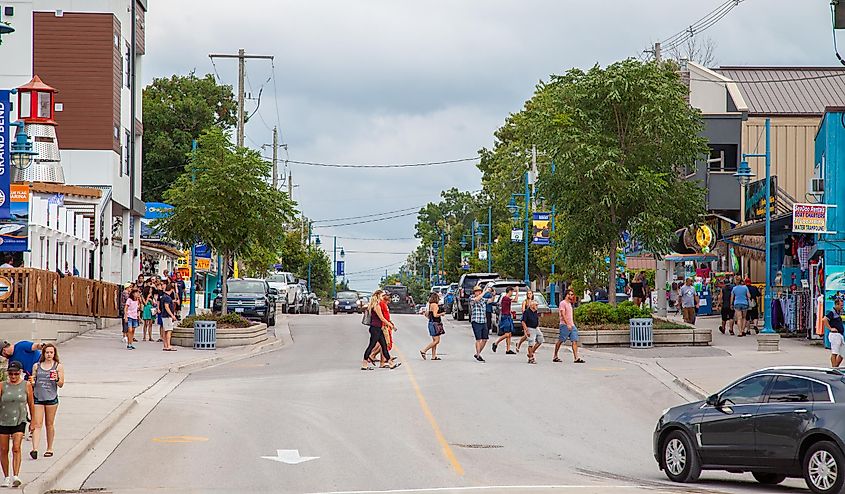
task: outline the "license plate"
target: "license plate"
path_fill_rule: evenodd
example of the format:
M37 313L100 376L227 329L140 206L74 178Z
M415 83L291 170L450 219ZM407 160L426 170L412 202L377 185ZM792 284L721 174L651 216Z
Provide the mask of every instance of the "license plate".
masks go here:
M245 311L244 310L243 308L235 308L235 312L237 313L241 313Z

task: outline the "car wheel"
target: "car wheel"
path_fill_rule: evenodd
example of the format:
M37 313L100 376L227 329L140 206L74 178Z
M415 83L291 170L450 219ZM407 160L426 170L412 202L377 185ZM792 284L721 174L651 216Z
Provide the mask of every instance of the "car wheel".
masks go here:
M275 315L269 319L269 322L268 326L275 326L276 324L276 319Z
M463 321L464 319L464 315L459 309L457 312L457 320L459 321Z
M829 441L821 441L812 445L804 456L803 463L803 470L805 482L812 492L819 494L825 494L840 493L845 483L845 473L843 469L845 465L845 458L837 445Z
M701 472L701 468L697 453L693 448L690 440L686 434L681 431L677 430L671 432L664 440L661 449L661 456L664 470L668 478L673 481L682 483L693 482L697 480Z
M753 477L760 483L766 485L775 485L779 484L785 480L786 476L781 474L762 472L752 472Z

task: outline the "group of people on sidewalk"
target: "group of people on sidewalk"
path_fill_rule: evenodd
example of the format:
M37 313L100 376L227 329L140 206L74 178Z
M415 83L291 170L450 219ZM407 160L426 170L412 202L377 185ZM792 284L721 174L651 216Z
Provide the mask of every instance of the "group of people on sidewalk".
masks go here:
M756 286L752 285L750 279L736 276L734 283L728 278L721 287L721 323L719 329L722 334L728 333L740 337L751 334L758 331L759 308L761 303L762 293ZM683 316L684 321L689 324L695 324L700 300L697 292L693 284L693 277L688 277L678 291L678 300Z
M141 275L135 283L129 282L124 285L119 310L123 325L123 340L128 350L135 350L134 343L138 341L135 337L136 328L142 327L142 341L153 341L153 326L155 322L158 327L158 337L157 342L163 343L162 351L176 351L171 344L171 337L174 326L181 317L181 294L185 288L179 288L179 284L168 278L166 271L164 279L153 277L145 278Z
M31 442L30 458L37 460L42 426L46 428L46 450L43 457L50 457L54 455L53 446L55 438L55 420L59 404L58 389L63 387L65 379L64 368L60 361L56 346L51 343L42 344L29 341L20 341L13 345L4 340L0 345L0 355L7 360L6 375L0 382L0 467L2 467L3 477L0 487L19 487L22 483L20 476L22 460L22 446L26 433L28 422Z

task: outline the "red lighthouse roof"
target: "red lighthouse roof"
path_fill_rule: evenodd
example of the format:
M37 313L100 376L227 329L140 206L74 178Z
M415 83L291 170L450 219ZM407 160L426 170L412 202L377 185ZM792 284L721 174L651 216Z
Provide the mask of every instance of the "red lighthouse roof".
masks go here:
M24 85L17 88L19 90L39 91L44 92L57 92L57 90L46 84L42 81L38 75L35 75L28 83Z

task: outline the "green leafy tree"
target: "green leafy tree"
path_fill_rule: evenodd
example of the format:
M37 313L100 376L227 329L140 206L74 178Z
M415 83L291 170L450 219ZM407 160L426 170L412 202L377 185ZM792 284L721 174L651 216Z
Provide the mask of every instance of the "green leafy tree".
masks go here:
M260 252L277 252L283 244L287 226L294 214L294 204L285 193L275 189L269 184L270 166L256 151L245 148L236 148L221 128L213 127L200 135L197 151L192 153L187 169L164 194L165 201L175 206L171 216L158 221L171 239L188 245L200 240L224 257L222 274L223 313L226 312L227 283L230 259L242 256L249 258Z
M231 86L217 84L213 76L209 74L201 78L192 72L186 76L173 75L169 78L157 78L143 90L143 109L145 129L143 144L143 197L145 201L162 201L164 192L176 179L188 163L193 140L198 138L204 130L214 127L230 130L236 123L236 103Z
M677 227L696 223L704 212L704 192L698 183L681 179L681 168L706 155L706 139L699 137L703 127L700 113L686 102L687 88L680 80L672 63L644 62L628 59L603 68L597 66L587 71L575 69L539 85L523 111L510 117L506 127L512 127L524 149L535 143L545 158L558 164L554 174L548 167L541 170L540 187L546 200L557 207L560 232L556 246L557 256L566 265L583 266L596 252L613 253L608 268L608 280L615 280L617 271L616 253L623 232L628 231L650 251L660 254L668 252L673 233ZM611 303L615 303L615 289L610 288Z

